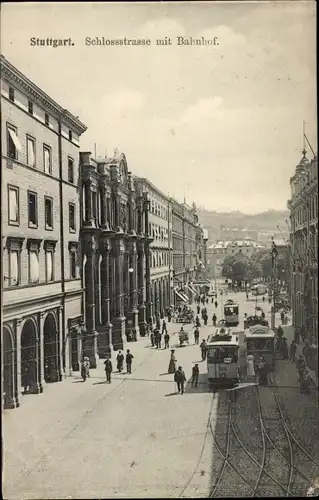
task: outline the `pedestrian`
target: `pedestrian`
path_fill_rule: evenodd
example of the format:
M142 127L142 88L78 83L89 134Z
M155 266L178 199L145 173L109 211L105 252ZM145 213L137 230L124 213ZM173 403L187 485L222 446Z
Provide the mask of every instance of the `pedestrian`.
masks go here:
M164 332L167 333L167 327L165 319L164 318L162 325L162 334L164 334Z
M160 341L160 335L158 330L156 328L154 331L154 337L156 348L159 349Z
M151 346L154 347L155 343L154 333L152 332L151 331L150 338L151 342Z
M177 388L179 393L184 394L184 384L186 381L186 377L184 372L181 366L179 366L177 371L176 371L174 376L174 380L177 384Z
M202 360L203 362L206 359L207 353L208 348L207 347L206 341L204 338L202 342L200 345Z
M285 337L282 338L281 352L283 359L288 359L288 347L287 342Z
M197 365L196 363L192 369L192 386L198 387L199 369L198 363Z
M120 350L117 355L117 368L118 372L122 373L121 372L123 368L124 358L124 356L123 354Z
M197 305L197 315L201 314L200 313L200 307L201 306Z
M162 335L159 330L158 335L158 344L160 350L161 348Z
M135 357L130 353L130 350L127 350L126 359L127 373L130 374L131 374L132 363L132 359Z
M28 364L24 364L22 370L22 384L24 388L23 394L27 394L31 387L31 382L30 369Z
M90 376L89 372L90 368L90 364L89 359L88 357L84 357L81 367L81 375L83 379L83 381L86 381L86 378L89 378Z
M265 302L265 296L263 296L262 299L263 302Z
M207 312L205 312L204 315L203 320L204 318L204 325L207 326L208 318Z
M208 303L208 300L210 299L206 298L205 302Z
M310 392L310 382L309 373L307 369L304 369L300 380L300 392L302 393L309 394Z
M266 366L264 358L261 355L258 367L259 379L259 384L262 385L268 385L267 367Z
M215 302L215 307L217 310L218 304L217 299Z
M169 323L170 323L172 318L172 314L170 310L167 312L167 318Z
M306 364L304 359L302 355L299 355L299 357L296 362L296 366L298 371L298 375L299 381L301 381L303 376L303 373L306 369Z
M170 360L169 362L168 373L171 374L175 373L176 371L176 365L177 361L175 355L175 350L171 350Z
M214 313L212 319L213 323L213 327L214 325L216 328L217 317L215 313Z
M164 339L165 349L169 348L169 343L170 337L167 331L166 332L164 336Z
M302 350L303 355L306 361L307 361L307 358L309 354L310 349L309 344L307 339L305 342L305 344Z
M296 353L297 347L295 340L293 340L290 346L290 360L291 362L295 362L296 357Z
M161 324L159 316L157 316L156 323L156 327L159 331L161 327Z
M213 305L214 301L214 296L212 296L211 298L211 302Z
M105 361L104 363L105 367L106 379L108 383L111 383L111 374L113 370L112 363L108 356L107 356ZM121 371L120 369L119 371Z
M199 343L199 329L196 327L194 331L195 346L196 345L200 344Z
M263 310L261 314L262 319L265 319L265 314Z
M281 311L280 315L282 324L284 324L285 315L283 311Z
M199 328L201 326L200 321L198 316L196 316L195 323L196 327Z
M251 355L248 355L246 360L247 368L247 376L248 378L253 377L255 377L255 368L254 363L255 365L254 355L250 354Z

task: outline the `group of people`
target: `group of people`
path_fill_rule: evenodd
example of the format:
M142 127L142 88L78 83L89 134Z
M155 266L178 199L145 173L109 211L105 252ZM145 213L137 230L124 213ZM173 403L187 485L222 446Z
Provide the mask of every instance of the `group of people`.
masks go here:
M121 350L119 350L116 358L117 364L117 369L120 374L123 370L124 362L124 358L126 363L127 374L131 374L132 366L132 361L134 357L131 352L127 349L125 357ZM88 377L90 379L90 362L88 357L84 357L81 366L81 375L84 383ZM104 363L104 368L106 376L106 381L111 384L111 375L113 371L113 367L112 362L109 356L107 356Z
M259 380L259 384L262 385L268 385L268 369L267 365L263 356L260 356L257 364L255 364L255 358L253 354L249 354L246 359L247 375L248 379L255 378L257 372Z
M186 381L186 376L182 366L177 366L177 361L175 355L175 350L171 350L171 354L168 369L168 374L174 374L174 381L176 382L177 386L178 393L184 394L185 383ZM196 363L192 368L192 378L191 382L192 386L198 387L199 369L199 365Z

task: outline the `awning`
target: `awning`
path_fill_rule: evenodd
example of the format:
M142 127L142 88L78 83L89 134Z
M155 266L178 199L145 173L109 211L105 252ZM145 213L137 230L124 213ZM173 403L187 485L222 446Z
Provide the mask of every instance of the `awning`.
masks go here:
M187 303L189 300L189 299L185 293L180 291L179 292L184 298Z
M181 295L175 288L174 290L175 294L184 302L188 302L187 301L183 295L182 297L182 293Z
M189 284L185 285L187 286L188 290L190 290L190 292L194 295L196 295L196 292L193 291Z
M192 285L193 284L188 284L188 286L193 293L196 294L197 294L197 292Z
M21 152L22 148L21 144L16 134L12 129L8 128L8 131L12 140L14 144L16 149Z

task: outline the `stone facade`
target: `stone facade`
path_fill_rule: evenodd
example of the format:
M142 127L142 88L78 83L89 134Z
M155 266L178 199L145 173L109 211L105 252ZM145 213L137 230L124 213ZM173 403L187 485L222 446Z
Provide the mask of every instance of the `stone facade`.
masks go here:
M28 386L28 393L38 393L43 391L46 383L62 381L62 374L70 368L71 360L70 342L71 326L79 328L82 320L82 288L77 258L80 225L78 187L78 169L79 137L87 129L78 119L54 101L1 56L2 157L2 260L3 306L1 340L2 354L3 405L6 409L18 406L23 388Z
M288 208L290 209L291 231L290 237L292 250L291 255L291 288L292 302L293 324L297 333L303 332L309 340L318 342L318 166L317 157L310 161L305 157L307 152L303 151L303 156L296 168L294 176L290 179L291 193L291 198L288 202Z

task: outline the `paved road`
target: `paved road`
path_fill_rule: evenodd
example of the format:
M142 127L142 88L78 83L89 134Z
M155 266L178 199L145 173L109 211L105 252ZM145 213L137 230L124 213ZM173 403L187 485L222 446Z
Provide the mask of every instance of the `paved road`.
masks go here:
M114 373L112 384L106 384L102 361L85 384L76 376L60 383L48 386L42 395L25 397L20 408L13 411L5 411L3 417L3 431L5 446L4 496L11 499L84 498L166 498L190 497L205 498L211 491L212 464L218 465L219 456L212 444L212 437L207 428L208 415L211 410L211 418L222 425L223 418L217 394L216 399L208 392L205 364L200 362L200 384L198 389L192 388L188 382L184 396L177 394L172 375L167 375L170 351L151 349L149 339L145 338L128 345L135 356L132 375ZM182 348L176 347L177 360L184 368L189 379L193 363L201 360L198 346L190 345ZM239 293L232 296L239 302L242 321L244 313L252 314L255 302L247 302L244 294ZM201 327L201 338L206 338L212 330L211 322L207 327ZM309 432L307 415L299 411L298 420L303 418ZM171 336L180 326L172 323L169 327ZM222 303L220 297L216 316L220 319ZM210 321L215 307L209 303L208 310ZM171 337L173 345L179 343L176 335ZM265 314L269 313L268 303L265 307ZM247 426L248 439L252 430ZM243 321L237 330L243 330ZM245 429L245 421L240 425Z

